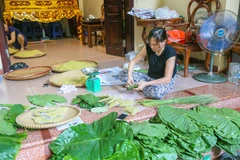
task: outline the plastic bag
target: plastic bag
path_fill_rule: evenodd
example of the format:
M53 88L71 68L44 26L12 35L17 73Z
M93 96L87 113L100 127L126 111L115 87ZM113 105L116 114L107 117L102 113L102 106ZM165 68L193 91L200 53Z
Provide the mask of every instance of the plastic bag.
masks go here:
M175 30L167 30L167 34L169 35L168 40L170 43L172 42L185 43L185 32L181 30L173 29Z
M131 61L136 55L134 51L131 51L126 54L125 55L126 59L129 61Z
M171 15L168 13L170 12L168 7L166 6L162 8L159 8L155 11L155 15L156 19L170 19Z
M170 12L171 18L179 18L180 16L175 10L171 10Z
M177 18L181 16L174 10L168 10L170 9L166 6L162 7L164 8L159 8L155 11L155 15L156 19L166 19Z

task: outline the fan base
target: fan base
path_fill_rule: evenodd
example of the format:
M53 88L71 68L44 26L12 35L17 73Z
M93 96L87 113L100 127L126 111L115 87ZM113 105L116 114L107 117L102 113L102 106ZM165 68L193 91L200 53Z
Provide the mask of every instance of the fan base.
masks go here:
M198 81L209 83L220 83L228 81L226 80L228 79L223 76L224 75L213 73L209 72L211 73L201 73L193 75L193 78Z

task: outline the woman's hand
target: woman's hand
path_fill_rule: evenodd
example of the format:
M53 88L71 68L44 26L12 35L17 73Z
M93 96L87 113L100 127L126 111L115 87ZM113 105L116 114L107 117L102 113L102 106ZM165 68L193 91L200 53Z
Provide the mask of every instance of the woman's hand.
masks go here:
M147 86L147 82L145 81L141 81L138 83L138 87L133 90L142 91L144 88L145 87Z
M127 87L134 85L134 81L132 77L128 77L126 88Z

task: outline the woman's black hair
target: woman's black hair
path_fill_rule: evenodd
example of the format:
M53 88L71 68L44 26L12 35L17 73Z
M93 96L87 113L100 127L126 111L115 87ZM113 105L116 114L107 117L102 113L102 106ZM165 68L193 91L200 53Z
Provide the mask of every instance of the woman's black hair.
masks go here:
M148 40L149 42L151 38L154 38L158 44L159 41L160 42L162 42L167 39L167 34L165 29L163 28L153 28L150 32L148 36Z

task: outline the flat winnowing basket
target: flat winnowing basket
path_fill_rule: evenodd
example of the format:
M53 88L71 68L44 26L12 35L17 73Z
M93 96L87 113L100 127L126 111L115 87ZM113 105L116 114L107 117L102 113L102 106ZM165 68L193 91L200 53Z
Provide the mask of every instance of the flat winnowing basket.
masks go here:
M86 68L88 67L93 68L98 67L98 63L94 61L88 60L72 60L70 61L64 61L56 63L52 65L51 64L52 70L52 71L57 72L64 72L74 70L81 70L82 68Z
M32 67L20 69L8 72L4 74L4 76L6 79L13 80L28 80L38 78L46 75L50 73L51 71L51 67L47 66L38 66L36 67Z
M19 52L19 50L9 47L8 50L9 50L9 54L12 55L18 52Z
M76 87L80 87L85 86L86 79L88 78L87 76L83 74L81 70L72 70L74 71L69 71L62 73L51 76L49 80L50 84L52 84L52 85L60 87L65 84L66 85L75 85Z
M23 50L25 51L17 52L18 53L14 54L14 58L25 59L29 58L33 58L40 57L46 55L46 53L44 53L38 50Z
M61 106L67 109L63 117L60 121L54 123L50 123L42 124L37 123L32 119L34 115L34 111L38 110L42 110L44 108L40 107L36 108L37 109L29 110L17 116L16 121L16 123L25 128L41 129L48 128L56 127L70 122L74 120L75 118L79 117L79 116L81 112L77 107L69 106ZM56 110L60 108L61 107L50 107L47 109L52 109Z

